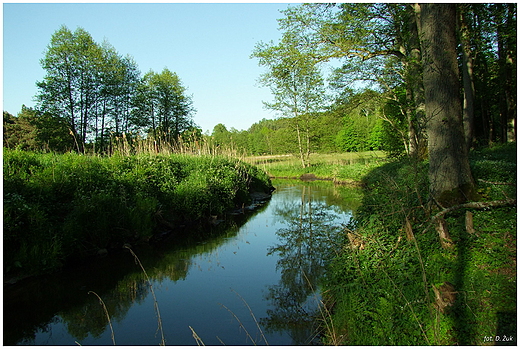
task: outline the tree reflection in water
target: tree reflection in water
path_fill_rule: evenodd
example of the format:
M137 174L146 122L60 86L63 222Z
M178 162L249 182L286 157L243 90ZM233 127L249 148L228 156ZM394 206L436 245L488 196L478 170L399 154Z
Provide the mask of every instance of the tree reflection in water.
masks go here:
M108 323L107 317L98 299L91 295L84 304L58 313L58 314L67 325L67 331L76 338L79 343L90 335L94 338L100 338L107 329ZM147 296L150 290L147 281L137 279L133 276L131 277L126 277L118 283L117 287L103 294L103 300L106 306L112 322L124 319L131 306L135 303L140 304Z
M329 206L324 202L313 197L311 186L302 186L301 201L286 201L275 208L275 215L280 217L285 226L277 231L280 244L271 247L267 255L278 254L277 269L282 274L279 284L268 287L266 298L272 304L272 309L268 309L266 318L261 319L261 324L267 332L286 331L290 333L295 345L306 345L318 342L315 323L318 319L320 299L319 290L319 281L325 270L325 263L340 246L343 225L347 223L351 216L335 206Z
M324 272L324 264L340 245L342 225L348 222L358 203L358 194L349 188L339 187L323 182L303 184L281 182L270 204L249 215L238 216L215 227L208 223L199 233L188 227L190 234L178 234L154 246L142 245L135 249L155 288L164 285L160 306L166 329L165 335L167 343L196 344L188 327L197 322L197 330L208 338L213 328L218 338L229 338L229 342L240 344L235 325L221 322L223 312L227 319L230 315L211 302L226 302L230 287L241 289L242 296L248 300L253 299L255 316L265 316L260 321L261 328L274 335L265 342L274 343L310 344L317 339L313 330L319 303L319 280ZM27 279L4 289L4 316L8 314L4 326L4 344L57 344L108 345L112 343L107 317L97 298L87 292L94 291L103 299L113 325L116 344L138 344L159 343L155 336L157 326L149 293L149 287L141 269L127 250L69 267L59 273ZM271 267L257 279L244 277L260 266L276 264L278 274ZM207 308L204 312L192 309L201 303ZM201 272L199 262L212 269L208 272ZM259 289L265 290L264 300L258 301ZM220 268L218 257L226 261L226 269ZM252 255L235 252L242 246ZM263 223L273 217L281 224ZM274 244L268 251L269 258L265 258L265 247ZM198 301L208 293L210 300ZM246 314L240 318L248 326L246 318ZM217 262L211 262L212 257L217 255ZM258 214L259 220L250 220Z

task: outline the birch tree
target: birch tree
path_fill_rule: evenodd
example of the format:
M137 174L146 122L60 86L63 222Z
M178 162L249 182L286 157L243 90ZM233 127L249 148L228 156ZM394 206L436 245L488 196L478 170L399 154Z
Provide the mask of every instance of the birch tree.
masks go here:
M257 45L252 56L259 59L259 64L267 68L267 72L261 75L259 83L270 88L274 98L273 102L264 102L266 108L278 111L284 116L290 118L294 127L298 144L298 151L303 168L308 167L311 150L312 126L313 115L323 109L325 105L325 91L323 79L316 63L308 58L308 54L303 54L299 49L294 33L286 31L279 45L261 43Z

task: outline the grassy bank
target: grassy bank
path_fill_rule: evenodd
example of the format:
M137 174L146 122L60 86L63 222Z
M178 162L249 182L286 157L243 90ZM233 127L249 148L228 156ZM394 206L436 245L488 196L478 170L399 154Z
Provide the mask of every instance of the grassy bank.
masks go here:
M445 214L446 226L450 239L443 249L435 225L429 224L433 213L428 210L427 162L417 163L402 161L386 164L373 170L364 177L364 198L355 223L345 231L344 248L330 265L327 273L325 298L333 314L326 338L327 344L370 345L455 345L516 344L516 205L481 209L460 209ZM472 152L471 157L472 172L477 182L481 202L516 198L516 144L504 146Z
M15 274L33 274L55 269L71 257L87 255L109 248L117 248L128 242L147 241L156 233L175 230L176 225L220 215L235 207L239 207L251 200L249 193L253 191L267 192L272 184L264 172L246 163L222 157L178 155L147 155L100 157L71 154L40 154L4 149L4 273Z
M257 166L268 173L271 177L278 178L299 178L303 175L312 174L319 179L327 179L345 183L356 183L361 181L362 177L375 167L379 166L386 161L384 153L380 151L368 151L364 152L341 153L329 154L311 154L310 159L310 167L303 168L299 157L295 155L254 156L244 158L244 161Z

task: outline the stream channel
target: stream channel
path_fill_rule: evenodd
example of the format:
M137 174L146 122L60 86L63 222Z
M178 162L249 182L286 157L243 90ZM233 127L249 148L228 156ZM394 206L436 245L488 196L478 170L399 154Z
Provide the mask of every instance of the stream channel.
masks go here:
M4 287L4 345L113 345L159 345L162 339L155 303L160 313L160 321L166 345L266 345L308 345L321 343L317 329L320 299L318 283L324 272L324 262L340 247L342 228L351 218L360 200L359 190L321 181L309 182L276 180L272 182L276 188L270 201L252 213L237 215L207 231L184 239L170 238L154 246L140 246L133 249L147 274L142 269L128 250L107 255L51 275L29 278Z

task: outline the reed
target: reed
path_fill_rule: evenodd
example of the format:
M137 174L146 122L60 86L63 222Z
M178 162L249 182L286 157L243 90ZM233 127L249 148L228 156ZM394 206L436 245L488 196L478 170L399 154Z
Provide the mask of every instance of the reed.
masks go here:
M124 134L120 136L114 136L111 140L111 144L109 150L109 155L117 154L126 156L142 154L151 154L155 155L159 154L166 155L179 154L199 156L220 156L239 159L244 159L246 155L245 149L237 149L230 146L222 146L215 144L210 137L203 136L199 138L197 137L188 137L188 140L181 137L174 140L167 140L166 134L158 134L154 137L151 136L144 138L140 136L132 136Z
M254 321L257 327L260 332L263 339L266 345L270 345L269 344L260 325L259 324L252 310L249 305L245 300L239 293L232 289L231 289L241 300L248 309L250 314L250 315Z
M202 346L200 345L205 346L204 342L202 340L191 326L188 326L190 329L192 333L192 335L195 340L197 344L197 345Z
M114 332L109 314L105 304L101 297L95 292L93 291L89 291L88 294L94 294L98 299L103 308L105 314L107 318L108 323L111 331L111 338L114 346L115 345L116 345Z
M138 257L128 245L125 245L124 248L128 249L134 258L136 262L140 267L144 274L154 300L154 309L156 313L158 325L158 327L157 331L160 332L161 338L159 345L164 346L166 345L163 329L162 324L162 320L156 296L153 287L153 285L146 271Z

